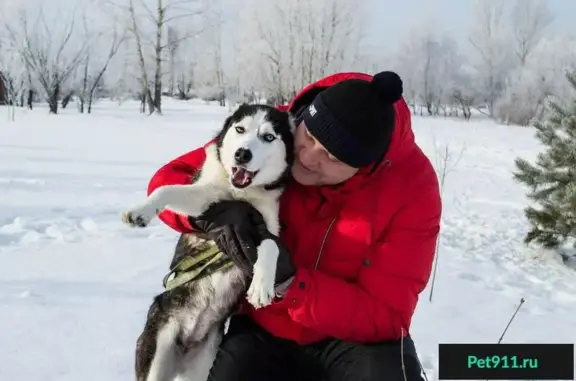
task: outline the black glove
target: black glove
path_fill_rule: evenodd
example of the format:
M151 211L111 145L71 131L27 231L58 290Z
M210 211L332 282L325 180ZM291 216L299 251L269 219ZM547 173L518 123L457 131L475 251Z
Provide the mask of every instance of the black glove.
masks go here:
M256 256L256 244L261 241L259 237L260 233L256 227L260 224L263 219L260 213L248 203L244 201L226 200L211 205L203 214L195 218L189 217L189 222L196 231L206 234L209 238L215 242L219 250L231 258L235 263L239 267L250 276L252 275L252 263L245 258Z
M254 264L257 258L257 246L265 239L272 239L278 246L280 250L276 273L276 284L283 283L295 274L295 269L289 253L279 239L268 231L262 215L249 202L233 200L225 200L212 205L198 218L190 219L191 225L196 229L207 234L216 244L221 251L227 255L242 269L250 276L252 276Z
M259 234L255 243L258 244L266 239L271 239L277 245L279 252L277 263L275 282L275 285L282 284L290 278L294 276L296 270L291 258L290 254L278 237L269 232L263 219L259 212L255 211L261 216L253 221L257 224L255 226ZM250 263L252 267L253 267L257 259L257 250L245 250L241 253L245 256L241 259Z

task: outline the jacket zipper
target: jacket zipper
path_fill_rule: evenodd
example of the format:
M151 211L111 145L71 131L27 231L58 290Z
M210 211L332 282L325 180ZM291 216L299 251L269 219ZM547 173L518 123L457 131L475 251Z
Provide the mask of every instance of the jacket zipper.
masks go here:
M324 235L315 264L314 269L317 270L323 253L323 250L327 240L327 238L337 218L338 217L334 217L331 221ZM387 166L388 168L392 165L391 161L387 159L387 160L384 161L383 165ZM321 204L322 205L325 200L325 198L323 198Z
M334 217L331 221L324 235L318 255L316 261L314 269L317 270L320 262L321 257L323 253L323 250L329 234L335 221L336 221L337 217Z

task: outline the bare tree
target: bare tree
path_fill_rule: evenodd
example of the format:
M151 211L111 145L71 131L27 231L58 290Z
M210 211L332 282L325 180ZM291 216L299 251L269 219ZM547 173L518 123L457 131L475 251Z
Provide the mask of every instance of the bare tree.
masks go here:
M176 70L178 51L180 47L180 42L178 36L178 31L172 27L168 27L167 30L168 47L169 65L169 79L168 92L170 96L174 96L174 93L176 85Z
M12 121L15 117L15 107L19 106L24 107L23 96L26 89L26 72L24 68L18 52L13 50L8 43L4 43L0 40L0 105L9 105L9 116Z
M516 67L509 75L506 89L496 104L496 118L500 123L527 126L536 118L541 118L546 110L546 101L551 97L558 99L569 99L570 85L565 79L565 73L574 70L576 66L576 50L565 48L576 44L576 37L568 35L558 35L554 37L546 37L541 39L528 56L524 65Z
M293 77L287 73L287 68L286 61L292 61L294 57L292 56L287 57L285 53L294 51L295 36L291 33L282 33L286 31L280 28L280 25L272 26L261 15L256 14L255 24L257 29L258 36L263 44L262 55L263 60L259 64L262 68L263 72L266 77L266 85L267 91L271 96L271 103L285 103L288 97L288 84ZM291 23L292 17L286 14L286 10L282 8L280 4L275 4L273 12L279 22L285 23L286 22ZM291 45L290 51L284 49L283 42ZM288 32L292 31L291 27Z
M358 2L338 0L332 0L323 7L321 7L322 13L322 21L320 25L319 32L321 44L319 48L319 58L315 61L318 66L319 76L324 76L330 73L336 68L340 69L352 65L357 62L359 55L359 48L361 40L363 36L361 24L363 19L362 6L362 2Z
M178 61L176 79L176 88L178 92L178 98L183 100L190 99L195 83L196 85L195 77L196 79L195 73L197 65L196 55L196 51L192 46L187 49L182 49L182 53L178 54Z
M161 98L162 94L164 73L163 64L166 60L166 52L173 51L174 46L184 40L192 38L200 33L202 26L195 18L206 12L208 1L202 0L129 0L128 10L131 20L131 26L129 30L134 38L141 74L140 78L142 89L142 102L148 106L148 112L162 114ZM171 26L185 32L179 33L177 38L166 39L163 32ZM145 32L153 30L153 36ZM179 23L178 20L185 20L185 23ZM193 27L184 28L184 24Z
M16 104L14 91L15 93L14 83L5 70L3 72L0 64L0 106L4 105L8 105L8 117L11 121L15 121L15 108Z
M24 95L26 88L26 72L22 68L22 63L19 59L19 56L15 54L10 54L10 50L4 50L0 49L0 105L4 104L9 106L9 117L13 122L15 118L15 107L19 106L24 107Z
M145 112L145 106L148 105L150 115L155 111L156 102L155 104L152 93L149 86L150 82L148 78L148 71L146 65L146 60L144 52L144 47L142 41L141 32L138 26L138 19L134 4L134 0L129 0L129 10L132 23L131 28L128 29L133 35L135 42L135 46L140 68L141 95L141 112Z
M54 114L58 113L58 102L64 89L83 60L89 41L77 41L74 37L76 29L76 10L72 11L69 21L62 22L63 16L60 16L59 23L47 22L43 9L44 3L37 8L21 10L19 20L19 28L8 24L6 28L10 40L13 46L18 52L33 82L37 83L48 103L50 112ZM35 19L30 23L29 16L32 11L36 12ZM63 29L59 31L57 25L63 25Z
M127 29L120 26L117 20L112 19L112 25L106 25L92 35L90 31L85 17L84 22L85 36L92 41L87 50L84 60L84 67L81 88L79 92L79 97L80 101L79 110L83 114L87 103L87 113L91 113L94 100L94 96L99 85L111 62L118 52L121 46L125 41L127 33Z
M420 77L421 71L419 68L421 61L419 56L420 52L419 45L417 39L416 31L412 30L406 37L404 41L401 41L394 55L389 58L389 64L393 70L397 71L401 76L403 81L404 95L407 103L412 109L412 113L417 114L418 100L421 88L420 83Z
M243 23L246 27L247 40L252 42L242 55L257 54L256 65L260 70L264 89L269 95L270 101L274 103L283 103L293 96L303 86L328 74L343 70L348 70L356 63L359 56L358 46L362 36L363 24L362 2L357 2L350 0L328 0L320 2L311 0L298 0L286 2L271 2L263 0L252 0L245 9L249 15Z
M219 103L222 107L226 105L228 83L227 82L223 61L223 50L222 31L224 24L222 4L221 0L213 0L212 6L213 6L212 28L211 39L213 63L212 66L213 70L214 82Z
M413 28L401 42L398 51L386 61L393 63L389 65L403 77L405 96L414 114L418 113L418 108L421 116L425 113L430 116L438 115L442 110L445 117L453 114L455 103L452 95L457 87L465 61L459 53L456 41L449 35L440 35L434 26L434 22L427 22L425 27Z
M243 100L250 103L256 101L261 95L260 91L264 89L263 72L261 69L262 59L260 55L262 41L251 42L251 30L244 25L250 25L254 28L253 24L248 24L253 20L248 12L244 11L239 16L236 22L232 26L230 32L232 34L231 65L229 77L231 82L235 84L236 91L235 100ZM247 44L254 47L255 54L247 54Z
M474 104L474 98L472 95L463 93L462 89L456 89L452 95L453 99L457 106L461 109L464 119L468 121L471 117L471 108Z
M429 115L434 115L438 112L432 107L438 103L440 98L439 96L441 85L437 82L441 79L438 76L440 67L441 51L439 43L429 35L423 40L424 61L423 59L423 88L422 93L423 101Z
M479 0L475 0L473 10L475 17L475 21L470 34L469 41L479 55L480 59L477 68L479 74L482 78L482 87L484 100L488 111L488 115L492 117L494 114L494 106L505 85L505 75L510 63L506 47L507 42L505 32L506 20L504 19L505 13L505 0L493 0L489 1Z
M2 105L9 104L10 100L7 89L9 85L9 80L6 73L5 75L2 70L1 72L0 70L0 105Z
M86 101L88 89L90 60L92 47L90 46L87 50L86 54L85 54L82 80L82 84L81 88L79 92L79 96L80 104L79 103L80 112L83 113L84 111L84 106ZM88 23L84 14L83 22L85 37L87 40L89 37L89 32Z
M542 36L542 32L548 27L553 20L553 17L545 0L517 0L511 11L512 26L514 39L514 51L520 62L521 67L525 65L527 58L536 46Z
M433 141L436 159L435 168L438 177L441 197L443 196L446 184L446 180L448 176L458 165L466 149L464 144L457 157L454 156L455 152L451 148L449 142L442 147L437 144L435 136L434 135ZM436 247L436 252L431 280L431 284L429 297L429 301L432 302L435 280L437 272L437 266L439 259L441 245L440 244L442 236L440 235L437 240Z
M437 115L439 110L443 111L444 117L453 116L458 116L459 107L455 104L453 96L454 91L459 87L459 80L464 68L466 62L463 56L460 54L456 40L452 36L444 35L439 41L439 55L437 89L437 96L434 108Z

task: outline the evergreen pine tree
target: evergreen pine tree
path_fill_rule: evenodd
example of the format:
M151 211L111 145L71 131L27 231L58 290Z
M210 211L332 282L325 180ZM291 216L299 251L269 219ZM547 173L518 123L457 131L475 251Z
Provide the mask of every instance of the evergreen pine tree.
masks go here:
M566 108L555 102L550 102L547 106L544 118L533 123L537 131L535 136L547 147L545 151L538 154L535 164L531 164L525 159L517 158L515 162L518 171L514 173L514 179L528 186L530 190L527 195L529 199L540 205L539 209L530 205L525 210L525 214L531 225L531 229L525 237L524 243L536 242L546 248L556 248L565 243L576 239L576 72L566 75L574 92L574 97Z

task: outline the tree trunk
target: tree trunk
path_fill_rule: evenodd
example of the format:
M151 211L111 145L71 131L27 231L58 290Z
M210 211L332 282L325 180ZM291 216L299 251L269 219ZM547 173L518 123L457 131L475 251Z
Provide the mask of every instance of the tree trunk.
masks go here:
M87 93L88 81L89 56L90 55L87 55L85 63L83 79L83 83L82 92L80 98L80 113L84 113L84 107Z
M28 90L27 105L27 106L31 111L33 108L33 103L34 91L32 90Z
M63 98L62 103L62 108L65 109L70 101L73 94L73 91L71 91Z
M60 85L58 84L57 83L54 87L52 94L51 93L48 101L50 114L51 113L56 114L58 113L58 100L60 92Z
M92 109L93 97L93 93L91 92L88 96L88 102L87 109L87 113L90 114Z
M153 105L155 110L158 114L162 114L161 102L162 92L162 29L164 26L164 9L162 5L162 0L158 0L158 17L156 33L155 60L156 68L155 66L154 83ZM151 114L153 111L151 108Z

